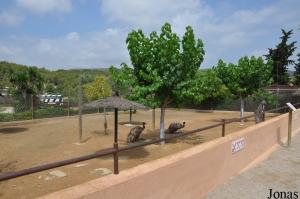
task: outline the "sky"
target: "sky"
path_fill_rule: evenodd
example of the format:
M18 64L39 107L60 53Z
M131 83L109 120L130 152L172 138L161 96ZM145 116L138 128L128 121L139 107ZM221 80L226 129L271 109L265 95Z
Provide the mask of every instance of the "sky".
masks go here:
M294 34L290 41L298 40L296 52L300 52L300 0L294 0L183 0L43 0L0 0L0 60L22 64L43 67L52 70L74 68L104 68L113 65L117 67L123 62L131 65L125 41L128 33L133 30L141 29L147 34L153 31L159 32L161 27L166 21L172 25L172 30L180 36L184 34L186 26L191 25L195 32L196 37L203 39L206 55L200 68L208 68L214 66L220 58L227 62L236 63L241 56L261 56L266 54L268 48L274 48L279 41L281 34L281 28L288 30L294 29Z

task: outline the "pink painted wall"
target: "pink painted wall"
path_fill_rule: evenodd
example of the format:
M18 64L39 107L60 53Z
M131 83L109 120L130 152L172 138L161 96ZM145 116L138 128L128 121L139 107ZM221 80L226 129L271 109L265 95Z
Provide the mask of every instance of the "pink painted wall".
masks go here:
M44 196L43 198L65 198L69 199L74 198L103 198L107 199L128 198L132 199L151 198L159 199L160 198L184 199L193 198L200 198L212 190L218 185L223 183L231 177L236 175L275 146L281 143L287 136L288 113L259 124L248 128L236 133L194 147L167 157L143 164L128 170L123 171L118 175L112 175L101 178ZM232 154L231 149L231 142L240 138L245 138L245 148L236 153ZM293 113L293 132L300 130L300 109Z

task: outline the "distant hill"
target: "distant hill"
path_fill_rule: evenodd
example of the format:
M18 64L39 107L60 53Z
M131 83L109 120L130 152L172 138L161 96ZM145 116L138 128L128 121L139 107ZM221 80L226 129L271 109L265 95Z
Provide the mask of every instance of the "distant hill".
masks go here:
M83 84L85 84L93 81L97 76L102 75L108 76L108 68L90 69L61 69L53 71L48 70L44 68L36 67L42 76L44 80L44 92L54 94L61 94L65 96L71 96L76 97L78 92L79 76L82 75L83 79ZM10 87L11 85L9 81L9 77L10 71L15 71L13 72L25 70L28 66L12 63L4 61L0 61L0 88Z

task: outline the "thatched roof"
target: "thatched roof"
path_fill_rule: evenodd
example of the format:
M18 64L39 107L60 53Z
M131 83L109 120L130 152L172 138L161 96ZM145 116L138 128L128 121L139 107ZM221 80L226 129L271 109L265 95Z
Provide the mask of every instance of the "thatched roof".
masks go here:
M119 96L114 96L99 100L97 100L83 105L86 107L95 108L116 108L125 110L132 109L147 109L147 107L141 104L139 104L135 102L127 100Z

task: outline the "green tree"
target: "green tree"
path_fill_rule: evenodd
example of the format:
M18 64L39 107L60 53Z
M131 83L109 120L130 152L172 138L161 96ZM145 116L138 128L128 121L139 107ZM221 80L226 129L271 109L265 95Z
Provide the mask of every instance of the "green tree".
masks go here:
M218 76L215 70L210 69L205 71L197 73L196 80L198 81L195 81L197 85L193 86L193 88L198 89L194 92L199 94L204 97L203 101L217 102L229 96L230 93L228 89L223 83L221 79Z
M92 82L84 85L83 88L84 95L87 100L90 101L101 99L102 99L111 95L111 88L108 81L106 77L101 75L102 76L99 76Z
M297 55L298 59L297 57L297 62L295 64L295 71L294 73L295 83L299 88L300 86L300 53Z
M135 78L133 74L133 69L128 67L125 63L122 63L119 69L112 66L109 68L109 72L112 88L114 91L118 91L121 96L127 97L131 94L131 90L134 84L135 80Z
M282 29L282 35L280 38L281 40L279 44L274 49L270 48L267 50L269 51L267 55L265 55L268 59L272 59L273 61L272 73L273 77L275 83L280 84L287 84L288 82L288 75L287 71L288 69L288 65L292 64L295 62L289 58L293 55L293 53L296 48L295 43L296 45L296 41L289 43L288 42L289 39L293 33L293 30L287 31L286 33L286 31Z
M193 105L201 103L204 101L217 101L222 99L226 97L225 96L229 94L229 92L227 88L223 83L221 79L217 76L216 71L209 69L205 71L198 71L192 80L190 81L189 82L188 87L190 88L183 89L181 94L180 95L180 99L181 97L184 103L184 104L189 105L193 104Z
M14 86L15 92L14 91L16 97L20 92L21 96L22 96L22 100L19 101L17 106L27 109L29 108L31 104L30 101L32 101L28 98L31 96L35 96L41 92L43 87L43 79L41 75L35 67L29 67L25 69L27 70L17 71L10 71L10 81L13 86Z
M164 127L165 108L171 103L178 105L182 104L187 98L191 98L194 100L201 100L203 99L190 90L192 89L194 78L204 58L204 54L203 43L201 39L196 40L192 27L188 26L182 40L174 33L172 32L170 24L167 23L162 26L160 36L155 31L151 33L149 37L145 36L142 30L133 31L129 33L126 41L133 68L133 73L135 81L131 97L151 107L161 107L160 128L160 138L165 138Z
M257 58L253 56L250 59L246 56L239 59L238 64L239 65L235 65L231 63L227 64L220 60L217 65L214 69L218 76L230 91L234 95L240 98L241 102L240 117L244 117L244 99L249 96L262 89L266 86L271 84L273 80L272 79L272 61L270 60L265 63L263 59L260 57Z

